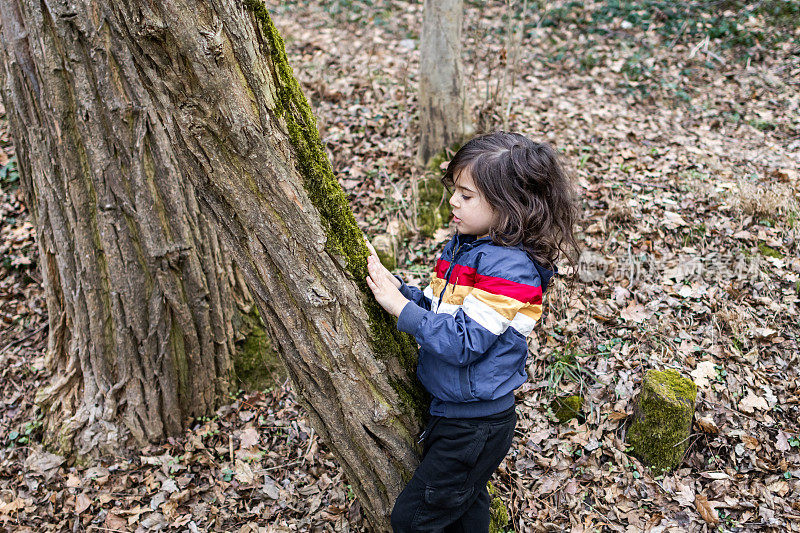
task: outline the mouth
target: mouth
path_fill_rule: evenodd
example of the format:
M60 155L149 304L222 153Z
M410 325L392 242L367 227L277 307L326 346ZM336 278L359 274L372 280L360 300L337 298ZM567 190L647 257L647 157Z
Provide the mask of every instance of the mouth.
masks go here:
M453 217L453 221L456 223L458 223L462 220L454 214Z

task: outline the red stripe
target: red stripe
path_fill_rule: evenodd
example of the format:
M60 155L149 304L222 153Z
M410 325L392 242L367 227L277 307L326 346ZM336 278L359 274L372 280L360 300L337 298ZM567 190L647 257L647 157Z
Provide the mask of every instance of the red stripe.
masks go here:
M480 275L474 268L456 264L450 275L450 283L462 286L472 286L490 293L510 297L524 303L542 304L542 293L541 286L537 287L504 279L499 277ZM436 276L444 280L451 263L438 258L436 266Z
M442 279L445 279L446 272L450 265L450 262L441 259L437 259L436 267L435 271L437 276Z
M450 283L467 286L473 286L475 277L477 272L474 268L462 265L456 264L450 274L450 279L449 277ZM451 263L445 260L439 259L436 266L436 275L441 279L445 279L448 268L450 268Z
M537 287L512 281L497 277L481 275L477 274L474 287L488 292L513 298L523 303L542 304L542 293L541 286Z
M456 264L454 267L450 277L451 282L460 286L474 286L477 273L476 269L466 266Z

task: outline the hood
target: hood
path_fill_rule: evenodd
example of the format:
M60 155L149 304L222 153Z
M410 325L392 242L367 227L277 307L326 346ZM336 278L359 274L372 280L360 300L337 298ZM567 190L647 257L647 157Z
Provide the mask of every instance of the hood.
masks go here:
M558 271L557 266L555 267L555 271L550 270L541 265L537 262L533 261L536 268L540 276L541 280L541 284L542 292L545 292L549 283L554 276Z
M544 293L553 277L559 272L557 266L554 266L555 270L551 270L545 267L528 254L529 259L531 260L540 276L541 280L541 284L542 292ZM514 247L522 250L528 252L522 244L519 244Z

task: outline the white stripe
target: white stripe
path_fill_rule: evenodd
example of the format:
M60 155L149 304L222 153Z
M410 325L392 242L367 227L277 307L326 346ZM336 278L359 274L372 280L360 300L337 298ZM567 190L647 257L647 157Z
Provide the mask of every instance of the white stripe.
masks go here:
M431 310L435 312L438 312L439 301L439 297L435 297L432 292L431 286L429 285L425 290L423 294L426 294L424 295L430 294L431 302Z
M512 327L526 337L531 333L537 321L522 313L517 313L513 320L511 322L509 327Z
M465 297L463 304L464 313L477 322L486 329L498 336L502 334L512 322L506 318L487 304L479 300L471 294Z
M432 286L429 284L423 291L423 295L428 298L432 300L434 298L432 290Z
M446 313L454 316L457 312L462 306L460 305L450 304L443 301L439 307L438 305L437 313Z

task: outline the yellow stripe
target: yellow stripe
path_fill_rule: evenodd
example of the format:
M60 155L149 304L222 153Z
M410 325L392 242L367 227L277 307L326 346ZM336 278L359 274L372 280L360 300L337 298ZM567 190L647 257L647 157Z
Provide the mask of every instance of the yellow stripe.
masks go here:
M461 305L464 299L469 293L478 299L506 318L512 320L515 315L524 305L522 302L507 296L495 294L479 289L467 286L457 286L456 290L451 291L449 285L445 295L445 302L457 305Z
M519 312L533 319L538 321L541 317L542 313L542 304L526 304L526 306L520 309Z
M445 285L445 280L432 275L430 283L433 295L438 299Z
M462 305L465 297L472 292L473 288L474 287L449 284L445 292L442 302L455 305Z

